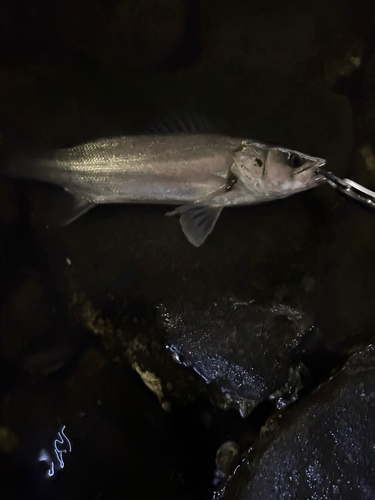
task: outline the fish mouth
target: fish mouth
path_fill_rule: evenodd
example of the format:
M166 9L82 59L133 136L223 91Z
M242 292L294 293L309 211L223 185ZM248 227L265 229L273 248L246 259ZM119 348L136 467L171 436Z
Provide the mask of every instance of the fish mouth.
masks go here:
M306 171L312 171L312 174L308 182L308 186L311 187L327 182L326 177L320 172L320 168L324 167L326 164L326 160L322 159L319 159L312 163L307 166L303 166L303 164L300 168L293 170L293 175L300 174Z
M326 164L326 160L322 159L319 159L313 163L306 166L302 165L302 166L298 168L293 170L293 174L296 175L308 170L312 170L316 171L318 170ZM318 171L317 174L319 173Z
M314 166L314 182L318 184L326 183L327 181L327 179L320 170L320 168L325 166L326 164L326 160L320 159L322 160L317 161L315 165Z

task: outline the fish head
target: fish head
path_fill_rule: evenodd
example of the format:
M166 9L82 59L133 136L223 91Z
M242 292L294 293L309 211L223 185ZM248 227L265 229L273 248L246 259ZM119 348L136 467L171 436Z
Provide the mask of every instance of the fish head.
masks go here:
M234 164L232 167L232 171L255 196L267 196L275 198L287 196L296 192L303 191L316 186L324 180L317 170L326 163L324 159L313 157L297 151L274 146L270 146L250 141L242 141L241 149L234 154Z

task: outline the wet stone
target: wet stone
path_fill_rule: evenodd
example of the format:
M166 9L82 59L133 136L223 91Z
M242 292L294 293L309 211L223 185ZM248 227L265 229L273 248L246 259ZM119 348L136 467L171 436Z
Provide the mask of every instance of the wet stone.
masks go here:
M88 330L98 337L114 363L130 365L150 391L155 394L164 410L169 411L171 407L171 400L190 402L198 395L206 392L205 384L193 373L187 373L184 368L176 365L170 352L165 349L164 342L157 338L156 333L158 326L154 321L155 311L148 311L133 304L125 304L118 301L112 295L110 300L117 309L117 314L111 311L114 324L104 316L102 311L95 309L94 305L82 294L78 295L75 292L71 306L71 311L78 322ZM140 321L134 314L124 314L124 309L128 313L136 308L141 317ZM154 322L149 323L152 317Z
M373 499L375 494L375 481L370 465L375 461L375 429L373 422L375 415L375 384L374 380L375 360L375 348L371 346L362 352L353 355L343 369L326 383L321 386L311 395L287 411L284 415L280 415L269 421L258 443L254 445L248 459L244 461L223 490L215 498L236 500L293 498L356 499Z
M184 365L192 368L206 383L216 387L218 403L225 408L235 407L246 417L259 402L276 397L273 393L278 392L277 397L293 393L299 389L300 378L294 381L290 379L290 372L293 362L301 352L304 339L309 336L311 324L301 313L284 305L276 305L272 307L262 307L253 303L242 303L231 300L227 302L222 301L202 311L187 305L182 311L166 307L159 308L165 329L165 341L177 360Z
M217 451L215 459L215 463L217 468L216 474L218 478L227 476L234 468L234 464L237 462L240 450L238 445L232 441L227 441L220 446Z

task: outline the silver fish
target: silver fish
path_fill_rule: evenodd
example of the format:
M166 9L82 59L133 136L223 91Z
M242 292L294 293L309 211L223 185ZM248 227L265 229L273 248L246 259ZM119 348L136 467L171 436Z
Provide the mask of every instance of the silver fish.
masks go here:
M66 197L65 208L60 214L60 224L68 224L97 204L106 203L142 203L180 205L170 215L179 214L182 228L189 241L196 246L200 246L212 231L223 207L261 203L283 197L312 188L324 179L316 170L325 164L325 160L287 149L268 145L242 138L235 138L210 132L206 133L187 130L183 133L173 130L168 134L118 136L100 139L70 148L54 150L33 159L25 157L13 158L8 167L8 173L16 177L29 178L62 186Z

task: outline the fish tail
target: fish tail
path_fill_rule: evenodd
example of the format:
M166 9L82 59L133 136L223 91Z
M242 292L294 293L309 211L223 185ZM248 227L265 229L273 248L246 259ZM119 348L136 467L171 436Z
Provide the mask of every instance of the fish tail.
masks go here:
M3 162L2 161L1 173L6 176L15 178L36 180L41 181L50 182L51 162L51 155L41 154L37 152L31 153L19 153L11 155Z
M45 152L44 150L41 154L35 153L21 153L11 156L8 160L3 162L3 168L0 167L0 174L10 177L22 179L27 179L41 181L50 184L61 184L62 177L61 172L57 176L56 161L56 151ZM60 226L69 224L95 206L95 204L89 200L74 194L65 189L59 188L57 189L51 186L49 197L49 221L52 226Z
M39 166L37 160L38 152L30 153L24 148L20 148L20 144L24 143L24 137L21 131L15 126L11 125L4 134L1 134L0 145L0 175L2 176L18 178L35 178L33 174L35 173L38 179L40 175Z

